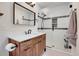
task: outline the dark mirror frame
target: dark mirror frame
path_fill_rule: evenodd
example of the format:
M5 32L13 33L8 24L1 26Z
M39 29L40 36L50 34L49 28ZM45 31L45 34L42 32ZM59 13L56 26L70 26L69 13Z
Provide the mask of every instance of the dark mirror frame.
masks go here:
M36 23L36 13L29 9L21 5L16 2L14 2L13 5L13 24L15 24L15 5L17 5L33 13L34 13L34 27ZM23 25L24 25L24 24L23 23Z

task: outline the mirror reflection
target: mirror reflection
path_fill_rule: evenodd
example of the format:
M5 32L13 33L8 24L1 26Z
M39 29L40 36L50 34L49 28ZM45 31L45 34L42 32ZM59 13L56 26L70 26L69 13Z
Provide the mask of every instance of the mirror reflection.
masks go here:
M24 24L28 26L34 26L35 24L35 13L27 8L17 3L14 3L14 24Z

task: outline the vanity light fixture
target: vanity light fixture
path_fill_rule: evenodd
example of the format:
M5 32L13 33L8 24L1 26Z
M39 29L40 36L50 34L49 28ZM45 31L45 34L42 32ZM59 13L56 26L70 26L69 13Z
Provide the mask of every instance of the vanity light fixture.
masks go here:
M2 13L0 13L0 16L5 15Z
M24 2L26 3L32 7L36 6L35 5L35 2Z

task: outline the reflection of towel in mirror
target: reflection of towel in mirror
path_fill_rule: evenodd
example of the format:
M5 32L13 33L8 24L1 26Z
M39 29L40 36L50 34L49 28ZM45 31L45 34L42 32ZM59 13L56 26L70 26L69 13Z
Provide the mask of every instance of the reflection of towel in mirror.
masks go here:
M76 45L77 33L77 16L75 11L72 11L72 13L70 17L70 19L68 31L68 38L69 38L71 42L71 44L74 39L76 40L74 41ZM72 41L72 39L73 39L73 40Z

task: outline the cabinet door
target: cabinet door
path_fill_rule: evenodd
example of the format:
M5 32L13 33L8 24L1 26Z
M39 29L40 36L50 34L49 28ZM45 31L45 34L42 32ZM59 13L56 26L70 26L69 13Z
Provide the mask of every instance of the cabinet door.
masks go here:
M39 41L38 46L38 56L41 56L42 55L44 51L43 46L43 42L41 41Z
M38 44L38 55L42 55L44 52L45 47L46 49L46 40L45 35L42 35Z
M46 49L46 36L45 33L42 37L43 49Z
M33 46L33 55L35 56L39 56L43 54L44 53L45 45L46 47L45 40L45 35L43 35L38 37L34 40L35 44ZM36 41L36 42L35 43L35 41Z
M35 44L33 47L33 56L38 56L38 44Z
M33 56L38 56L42 55L44 50L43 49L43 43L41 41L37 41L39 42L37 43L33 46Z

